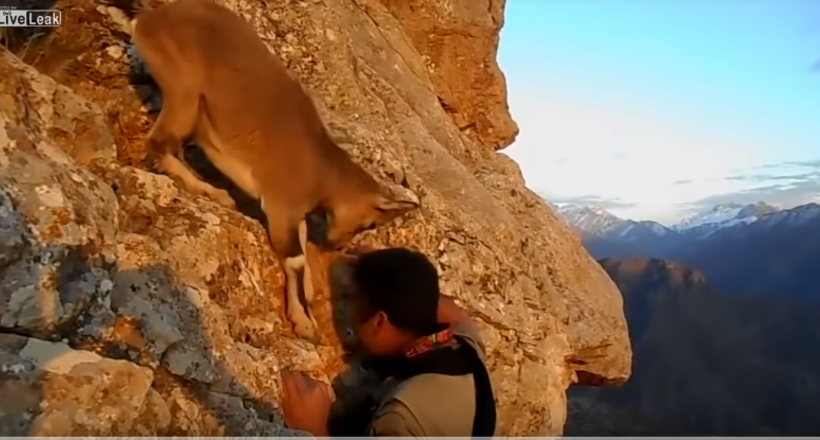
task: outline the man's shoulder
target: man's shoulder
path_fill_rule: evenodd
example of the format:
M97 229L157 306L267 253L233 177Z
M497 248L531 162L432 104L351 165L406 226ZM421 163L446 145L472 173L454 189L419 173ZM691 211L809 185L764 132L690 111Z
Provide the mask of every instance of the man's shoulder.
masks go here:
M469 435L475 409L474 392L474 380L471 374L456 376L431 373L416 375L399 384L386 400L377 414L377 421L384 416L392 424L405 423L411 431L422 433L427 436Z

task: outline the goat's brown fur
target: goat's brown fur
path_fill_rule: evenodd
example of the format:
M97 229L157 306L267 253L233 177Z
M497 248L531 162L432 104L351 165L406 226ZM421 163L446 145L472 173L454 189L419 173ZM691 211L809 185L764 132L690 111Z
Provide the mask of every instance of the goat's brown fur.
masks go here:
M330 137L311 98L278 58L271 52L248 23L228 9L211 0L178 0L172 3L139 12L134 22L133 37L137 52L163 94L163 105L157 121L147 139L148 150L157 158L156 165L190 193L209 196L226 207L235 208L235 203L225 190L218 189L203 180L186 164L182 155L182 143L192 137L218 169L249 195L259 200L267 218L271 246L284 264L288 280L287 313L300 337L316 341L316 324L310 313L301 307L295 275L297 269L303 268L305 297L309 305L313 291L304 256L305 236L324 250L339 249L360 231L374 228L418 206L418 200L400 200L387 194L378 182L351 159ZM297 231L301 225L303 229L301 244Z

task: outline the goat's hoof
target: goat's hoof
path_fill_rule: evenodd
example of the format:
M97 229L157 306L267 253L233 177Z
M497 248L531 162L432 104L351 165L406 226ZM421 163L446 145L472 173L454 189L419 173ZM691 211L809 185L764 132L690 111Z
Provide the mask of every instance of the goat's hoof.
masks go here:
M219 204L229 209L234 210L237 208L234 200L226 190L218 189L209 195Z
M317 329L312 323L306 323L299 324L294 324L294 331L299 338L307 341L315 345L319 345L319 337Z

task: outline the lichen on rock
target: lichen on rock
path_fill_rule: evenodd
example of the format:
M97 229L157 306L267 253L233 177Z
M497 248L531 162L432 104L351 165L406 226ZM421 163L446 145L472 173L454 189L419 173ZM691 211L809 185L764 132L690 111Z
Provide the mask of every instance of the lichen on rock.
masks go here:
M60 0L65 23L19 58L3 48L0 56L0 301L0 434L59 435L300 435L284 428L278 410L280 370L297 368L327 382L344 368L330 304L329 267L339 255L307 250L317 288L315 314L323 330L319 347L297 340L283 314L283 276L259 221L182 190L171 179L146 168L143 142L153 118L138 97L147 86L129 84L126 23L118 10L102 0ZM377 179L406 187L422 198L421 210L359 238L381 246L408 246L425 252L440 269L443 292L454 296L482 326L497 397L500 435L561 435L566 417L566 389L571 383L606 384L623 382L629 375L631 356L619 292L574 236L539 197L525 187L518 165L497 150L511 143L518 131L507 110L504 80L494 61L504 1L492 0L483 11L470 0L401 3L384 0L273 2L227 0L222 2L250 21L262 38L312 94L333 138ZM26 398L9 400L7 391Z

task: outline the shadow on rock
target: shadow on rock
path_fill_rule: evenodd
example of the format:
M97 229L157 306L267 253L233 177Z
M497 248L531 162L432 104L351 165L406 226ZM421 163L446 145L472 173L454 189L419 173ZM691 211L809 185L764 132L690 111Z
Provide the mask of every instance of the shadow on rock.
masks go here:
M112 268L108 276L92 279L90 268L101 267L99 263L85 260L82 248L50 249L57 257L58 283L53 290L47 288L10 291L14 284L24 284L28 279L14 276L23 260L10 261L2 267L0 290L5 309L0 348L0 435L66 436L199 435L242 435L273 436L297 434L284 429L281 416L271 402L279 396L255 396L218 356L206 331L201 292L175 285L173 270L163 265L120 271ZM54 314L55 302L63 311L83 307L84 312L72 317ZM77 287L88 287L92 283L88 296L78 296ZM278 380L270 376L271 385Z
M278 374L284 366L320 372L323 361L315 349L291 337L280 317L281 272L265 242L263 230L236 212L221 211L212 203L185 196L169 179L103 159L93 161L88 168L77 165L33 126L22 125L18 114L0 107L0 137L11 141L0 145L0 435L62 436L207 435L279 436L299 434L285 429L276 409L280 392Z
M223 360L210 339L203 301L207 301L208 291L177 285L174 281L175 276L169 266L148 266L139 270L117 273L111 299L112 309L123 321L120 341L115 341L107 347L107 356L127 355L129 361L154 366L155 379L154 387L171 406L196 407L198 411L184 411L173 415L174 421L162 435L216 435L239 436L254 435L275 436L282 435L284 423L273 403L279 395L257 396L243 384L243 380L234 376L230 365ZM272 389L278 377L268 377ZM141 299L151 304L150 309L146 309ZM237 349L246 348L237 343Z

